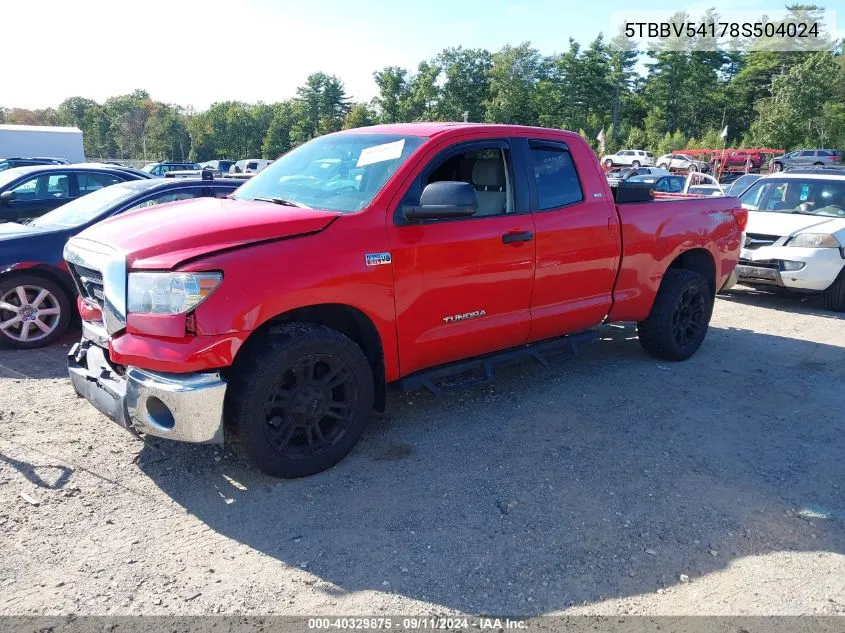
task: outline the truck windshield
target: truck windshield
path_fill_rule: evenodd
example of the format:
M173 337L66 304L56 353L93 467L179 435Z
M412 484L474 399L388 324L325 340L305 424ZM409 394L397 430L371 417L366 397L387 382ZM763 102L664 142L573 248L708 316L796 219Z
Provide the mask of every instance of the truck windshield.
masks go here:
M743 208L758 211L841 217L845 217L845 179L838 180L813 178L762 178L748 188L740 197Z
M340 133L317 138L291 151L254 176L233 194L234 198L242 200L279 200L291 205L343 212L355 212L366 207L394 173L425 140L425 137L383 134Z

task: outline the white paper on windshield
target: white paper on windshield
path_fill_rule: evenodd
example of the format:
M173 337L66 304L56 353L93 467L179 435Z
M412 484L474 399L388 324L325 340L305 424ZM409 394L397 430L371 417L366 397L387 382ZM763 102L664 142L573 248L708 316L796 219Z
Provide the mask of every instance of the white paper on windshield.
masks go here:
M366 148L362 150L356 165L356 167L360 167L372 164L400 158L404 147L405 138L397 141Z

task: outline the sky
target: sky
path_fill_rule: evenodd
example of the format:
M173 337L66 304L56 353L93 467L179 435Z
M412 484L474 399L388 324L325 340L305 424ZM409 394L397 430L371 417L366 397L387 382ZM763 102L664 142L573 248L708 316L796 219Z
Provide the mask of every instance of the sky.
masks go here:
M0 105L33 108L55 107L68 96L82 96L100 101L141 88L148 91L153 99L203 110L215 101L277 102L291 97L309 74L318 70L340 77L354 101L369 101L377 91L371 73L390 64L412 69L447 46L495 49L529 40L546 56L565 49L571 36L585 45L601 31L608 34L613 10L680 8L678 2L601 0L592 4L567 0L315 0L309 2L286 0L144 0L136 3L128 0L2 0L3 50L17 60L15 68L32 68L14 81L0 83ZM725 9L783 9L783 4L760 0L692 0L683 6L694 14L712 6ZM844 0L816 2L832 10L841 3L845 22ZM28 28L7 28L17 24Z

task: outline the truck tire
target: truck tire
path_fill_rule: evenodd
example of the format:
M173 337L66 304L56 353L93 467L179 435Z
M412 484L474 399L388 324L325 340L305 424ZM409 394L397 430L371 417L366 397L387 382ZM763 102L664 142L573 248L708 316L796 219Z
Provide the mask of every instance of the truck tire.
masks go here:
M228 430L235 447L267 474L278 477L293 478L308 476L330 468L347 455L359 439L371 415L374 395L374 381L371 367L361 348L345 335L322 325L307 323L287 323L274 328L263 339L243 350L231 372L225 410Z
M698 350L706 335L713 308L713 293L705 278L697 272L683 269L669 269L665 273L650 314L645 320L638 323L638 334L641 345L648 354L662 360L679 361L688 359Z
M46 277L36 274L14 274L0 280L0 345L21 349L29 349L43 347L54 343L66 330L72 318L71 299L64 288Z
M833 284L825 290L822 294L825 309L838 312L845 312L845 268L840 272Z

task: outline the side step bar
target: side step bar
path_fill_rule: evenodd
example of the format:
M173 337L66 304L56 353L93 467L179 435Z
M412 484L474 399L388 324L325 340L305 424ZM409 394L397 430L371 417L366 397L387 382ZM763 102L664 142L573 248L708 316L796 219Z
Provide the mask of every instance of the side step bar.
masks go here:
M400 391L408 392L426 389L436 396L444 392L490 382L494 376L494 366L508 366L529 358L533 358L545 367L550 367L552 363L573 358L581 354L581 345L595 340L599 335L596 330L589 330L584 332L508 349L477 357L470 360L459 361L416 372L400 379L395 384Z

